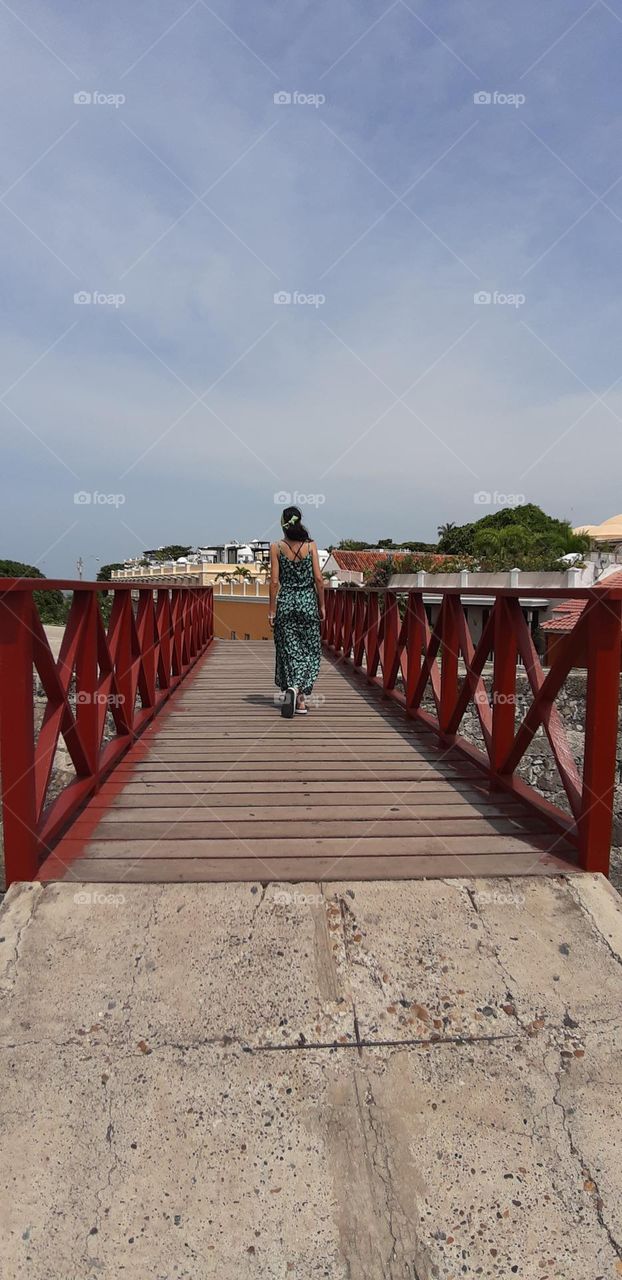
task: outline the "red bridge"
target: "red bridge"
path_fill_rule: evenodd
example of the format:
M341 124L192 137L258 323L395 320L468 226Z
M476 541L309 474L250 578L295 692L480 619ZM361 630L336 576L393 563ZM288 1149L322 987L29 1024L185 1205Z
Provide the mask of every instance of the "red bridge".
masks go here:
M476 648L471 641L462 600L480 589L437 589L443 603L434 627L427 620L421 590L330 589L324 631L325 659L311 716L284 722L274 701L272 650L268 644L214 641L212 589L0 579L0 758L7 881L68 878L83 881L316 880L514 874L579 869L608 872L615 774L621 643L622 590L546 590L546 596L581 599L585 605L572 632L557 646L551 668L544 671L520 606L518 589L487 590L495 602ZM586 665L586 725L582 766L573 756L554 701L574 664ZM540 728L548 740L568 804L555 807L518 776L525 752ZM72 591L71 608L58 659L53 656L37 607L43 591ZM61 785L53 768L57 746L65 746L75 775ZM481 733L480 749L459 732L466 712L474 710ZM525 716L517 716L518 666L530 700ZM102 597L111 603L107 625L100 607Z

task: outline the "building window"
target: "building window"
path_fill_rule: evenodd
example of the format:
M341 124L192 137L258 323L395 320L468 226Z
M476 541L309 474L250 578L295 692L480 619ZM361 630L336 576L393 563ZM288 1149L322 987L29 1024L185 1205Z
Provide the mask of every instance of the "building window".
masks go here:
M233 640L237 639L237 636L235 631L231 631L230 638Z
M250 633L245 633L244 635L244 639L246 640L250 640Z

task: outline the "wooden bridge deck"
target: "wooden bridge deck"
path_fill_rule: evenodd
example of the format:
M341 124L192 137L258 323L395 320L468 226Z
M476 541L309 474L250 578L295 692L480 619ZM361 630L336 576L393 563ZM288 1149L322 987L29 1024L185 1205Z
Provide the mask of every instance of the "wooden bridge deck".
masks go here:
M450 760L431 733L409 721L397 706L337 663L325 658L316 691L321 701L306 717L283 720L274 701L272 648L269 644L216 641L163 711L119 765L42 867L41 878L97 882L244 881L302 881L554 873L573 869L574 850L515 800L488 792L482 775L463 759Z

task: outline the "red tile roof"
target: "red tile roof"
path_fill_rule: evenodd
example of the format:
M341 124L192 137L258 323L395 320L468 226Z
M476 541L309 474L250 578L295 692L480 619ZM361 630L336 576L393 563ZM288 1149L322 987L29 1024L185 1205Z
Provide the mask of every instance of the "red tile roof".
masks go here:
M341 570L353 572L363 572L368 569L372 569L378 564L390 556L397 565L408 556L420 554L432 563L437 564L449 558L445 555L439 554L408 552L394 553L389 550L335 550L331 553Z
M553 610L553 615L551 619L542 624L541 630L549 632L568 633L574 628L586 605L586 600L574 599L561 601ZM610 574L596 583L595 587L612 588L622 588L622 570Z

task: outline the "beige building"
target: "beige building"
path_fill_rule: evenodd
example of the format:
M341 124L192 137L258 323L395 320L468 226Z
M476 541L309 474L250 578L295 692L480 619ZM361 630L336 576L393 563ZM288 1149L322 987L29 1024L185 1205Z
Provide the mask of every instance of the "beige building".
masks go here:
M228 594L218 594L214 592L214 634L216 638L231 640L272 640L272 630L268 621L269 599L267 594L244 597L240 594L232 597Z
M612 517L598 525L586 525L577 527L573 531L577 534L586 533L597 543L608 543L622 546L622 514Z
M155 566L113 572L112 577L114 581L128 581L138 586L151 586L155 590L159 586L212 586L214 593L214 633L216 638L232 640L268 640L272 638L272 632L268 622L269 592L267 571L253 573L249 578L236 576L234 565L230 566L232 573L225 573L227 566L222 564L206 565L176 564L172 566Z
M177 563L133 567L112 571L111 580L117 582L129 581L144 584L213 586L216 590L224 588L227 592L234 587L245 585L248 592L258 593L265 589L269 576L269 566L255 562L241 566L219 563Z

